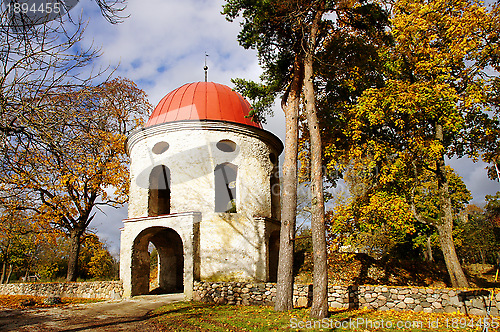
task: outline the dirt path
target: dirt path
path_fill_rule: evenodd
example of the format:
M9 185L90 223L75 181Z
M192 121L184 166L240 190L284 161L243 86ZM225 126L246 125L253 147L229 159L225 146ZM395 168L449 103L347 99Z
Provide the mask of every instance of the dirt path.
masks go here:
M167 295L147 295L119 301L109 301L97 303L73 305L64 307L21 309L0 309L0 331L17 331L21 332L50 331L63 331L67 332L92 331L106 332L111 331L137 331L146 332L154 330L146 320L151 317L152 311L166 304L183 300L183 294L171 294Z

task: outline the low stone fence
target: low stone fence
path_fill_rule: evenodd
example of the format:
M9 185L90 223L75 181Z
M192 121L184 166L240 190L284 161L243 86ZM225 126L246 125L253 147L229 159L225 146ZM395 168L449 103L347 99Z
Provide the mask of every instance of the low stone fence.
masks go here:
M0 284L0 295L21 295L44 296L73 297L76 298L91 298L114 299L121 299L123 292L122 281L97 281L91 282L39 283L22 283Z
M220 304L254 305L271 305L274 303L276 294L276 285L272 283L256 283L258 284L242 282L203 282L195 281L193 289L193 301L212 302Z
M491 306L490 315L499 317L500 305L500 292L496 292L492 298L489 291L482 290L439 288L403 287L373 286L329 286L328 297L329 308L338 309L353 309L364 308L378 310L412 311L429 313L454 312L478 315L486 315L491 300ZM194 287L193 300L223 304L260 305L271 305L275 302L276 290L276 284L271 283L219 282L195 282ZM295 306L299 307L310 306L312 299L312 285L295 284L293 300Z

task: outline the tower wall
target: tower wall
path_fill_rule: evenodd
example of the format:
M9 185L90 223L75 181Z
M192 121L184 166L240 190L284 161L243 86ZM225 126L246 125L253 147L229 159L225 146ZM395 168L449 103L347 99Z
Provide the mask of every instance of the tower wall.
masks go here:
M279 190L274 189L274 193L278 199L272 199L271 174L277 169L276 160L282 148L281 142L273 135L261 129L224 122L210 121L186 121L166 123L147 128L132 135L129 139L129 153L131 158L130 179L129 219L148 217L149 185L149 176L154 167L161 165L168 167L170 179L170 213L200 212L202 216L199 231L199 257L194 258L195 264L199 264L199 278L206 280L268 280L269 271L268 260L268 242L270 232L279 230L279 223L268 221L279 207L272 207L272 202L276 205L279 201ZM236 183L234 185L236 197L236 213L216 212L216 188L214 172L217 166L228 163L237 169ZM219 141L228 140L236 144L234 152L222 152L218 146ZM168 149L162 153L154 153L165 147L168 143Z

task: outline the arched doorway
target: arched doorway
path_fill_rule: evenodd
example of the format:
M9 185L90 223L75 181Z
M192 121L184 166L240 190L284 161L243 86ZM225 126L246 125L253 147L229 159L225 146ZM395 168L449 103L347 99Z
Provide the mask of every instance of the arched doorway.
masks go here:
M147 250L151 242L154 245L158 253L158 280L159 288L158 293L165 293L184 292L183 276L184 272L184 262L183 245L182 240L178 233L170 228L164 227L152 227L142 231L134 241L133 247L131 279L131 296L141 295L150 293L149 285L150 283L150 254Z

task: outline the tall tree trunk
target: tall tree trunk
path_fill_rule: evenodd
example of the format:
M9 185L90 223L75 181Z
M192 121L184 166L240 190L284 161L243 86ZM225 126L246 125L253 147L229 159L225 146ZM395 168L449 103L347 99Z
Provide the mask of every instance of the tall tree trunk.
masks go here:
M445 222L441 222L437 227L439 235L439 238L446 265L450 278L453 287L469 287L467 279L464 273L457 257L453 240L452 235L452 224Z
M311 185L312 203L311 210L312 214L311 219L311 227L313 250L313 261L314 265L313 274L313 300L310 314L312 318L321 319L327 317L328 313L328 286L327 263L326 236L325 215L323 185L322 158L322 142L317 113L314 86L314 75L313 71L314 57L319 22L322 16L322 11L320 8L316 13L312 23L310 37L304 60L304 88L305 108L310 139L311 165Z
M429 262L433 262L434 261L433 256L431 242L431 236L428 236L426 242L425 250L424 252L425 256L425 260Z
M452 236L453 220L453 214L448 182L446 177L445 162L443 154L436 162L437 190L440 199L442 216L436 225L438 230L441 247L451 282L453 287L469 287L467 279L463 271L457 256ZM435 136L438 141L443 142L443 129L441 124L437 123L435 127Z
M5 277L6 273L6 262L3 262L2 268L2 272L0 280L0 284L4 284Z
M9 264L9 271L6 278L5 283L6 284L8 284L9 283L13 268L12 264Z
M71 281L76 281L78 274L78 260L80 249L80 244L81 232L76 230L72 230L70 234L70 247L68 261L68 265L67 276L66 281L70 282Z
M300 95L302 83L302 59L297 55L294 62L293 78L289 93L283 106L286 122L286 131L283 169L283 188L281 198L281 219L280 242L277 282L277 289L275 307L275 311L287 311L293 309L293 261L295 230L297 199L297 168L298 146L298 115Z

